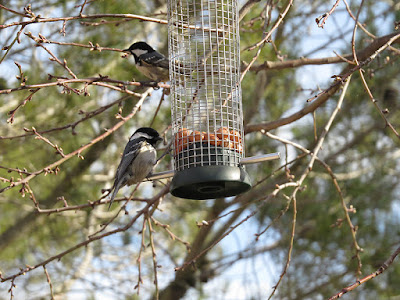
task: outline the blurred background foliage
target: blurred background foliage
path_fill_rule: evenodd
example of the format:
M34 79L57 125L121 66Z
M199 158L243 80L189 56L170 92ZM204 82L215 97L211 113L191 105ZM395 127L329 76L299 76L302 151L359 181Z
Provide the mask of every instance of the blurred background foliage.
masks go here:
M258 132L246 134L246 156L281 151L281 162L264 163L247 167L255 188L234 198L205 201L194 201L175 198L168 193L153 216L181 239L190 243L194 253L199 253L255 209L259 212L197 261L195 269L190 267L181 272L174 272L190 254L184 244L171 238L167 231L153 223L155 245L157 252L160 299L266 299L279 277L287 258L293 215L292 206L275 222L286 206L290 188L260 207L257 200L271 193L277 184L298 180L310 158L290 145L286 146ZM337 177L347 206L354 206L355 212L349 214L357 230L357 241L361 248L362 276L375 271L400 244L399 140L387 127L368 97L358 74L354 74L341 109L318 157L328 164ZM117 113L128 114L139 99L104 87L88 86L89 95L71 93L58 86L40 89L16 114L13 124L7 123L8 113L31 94L26 90L0 95L0 166L36 171L61 158L53 148L32 136L6 138L25 134L24 128L44 131L74 123L89 113L120 99L118 103L73 127L42 134L69 154L118 122ZM291 262L275 297L279 299L326 299L356 280L357 263L349 227L346 222L338 193L327 170L317 162L297 197L297 225ZM138 280L137 258L140 250L143 220L141 217L128 231L104 238L74 252L47 266L53 284L53 293L57 299L150 299L155 293L152 255L147 232L141 262L143 283L138 297L134 288ZM23 195L17 187L0 193L0 270L3 277L13 274L26 265L34 265L81 242L115 215L101 206L54 214L38 214L28 194ZM123 49L136 41L145 40L161 52L167 54L167 25L120 18L100 18L69 21L65 27L65 36L61 33L63 22L30 24L23 29L19 43L14 43L9 52L1 51L0 89L19 87L17 61L29 85L54 81L48 76L70 77L64 68L50 59L47 52L23 33L29 31L37 37L40 32L48 40ZM110 136L82 153L84 160L74 157L61 165L58 174L41 175L28 182L42 209L62 207L64 198L70 206L82 204L101 198L101 189L110 187L122 152L128 138L136 128L151 125L170 139L170 105L167 94L152 125L151 123L164 90L158 89L147 99L135 117ZM296 2L261 53L256 63L305 58L320 58L351 53L351 41L354 24L342 1L321 30L314 20L332 7L332 1L301 1ZM242 83L245 125L277 120L301 109L309 98L333 83L332 76L344 70L346 63L248 72ZM147 80L117 51L98 51L72 45L44 44L80 78L103 76L122 81ZM36 0L31 3L32 11L44 17L77 16L84 1L84 14L134 14L166 19L166 1L123 0L67 1ZM398 51L387 50L363 69L369 86L380 107L388 110L387 118L398 131L400 127L400 75ZM256 3L241 21L241 60L249 63L256 52L245 50L260 40L264 32L269 30L288 1L252 1ZM291 140L311 150L340 97L335 93L314 115L310 114L291 124L274 129L271 133ZM364 1L359 19L368 31L378 37L394 32L394 22L400 20L399 3L388 1ZM346 295L343 299L397 299L400 295L400 264L396 261L385 273ZM16 279L14 293L17 299L50 299L45 274L39 269ZM165 181L142 184L134 197L150 198L164 187ZM124 226L144 203L134 202L128 206L129 215L122 215L114 220L108 229ZM12 44L20 26L0 29L1 47ZM8 24L26 19L0 7L0 24ZM356 49L362 50L374 40L359 28L356 37ZM22 13L27 2L16 0L0 0L0 4ZM0 177L17 180L20 175L0 167ZM0 283L0 299L8 298L9 281ZM158 171L172 169L171 160L168 156L158 167ZM360 7L359 1L348 1L354 16ZM228 215L199 228L196 224L222 216L231 211ZM256 235L272 222L272 226L255 242ZM145 87L128 87L138 93L144 92ZM128 196L133 188L124 188L120 194ZM285 169L278 167L293 160ZM82 90L83 84L70 84ZM0 188L7 186L8 182L1 182Z

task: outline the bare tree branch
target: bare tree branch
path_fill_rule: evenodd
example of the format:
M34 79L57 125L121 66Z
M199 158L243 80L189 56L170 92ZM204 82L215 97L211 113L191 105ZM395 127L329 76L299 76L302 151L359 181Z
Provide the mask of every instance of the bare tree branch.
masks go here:
M128 230L136 221L139 217L146 213L152 207L154 203L158 202L160 198L169 192L169 185L165 186L159 193L149 200L147 205L142 209L133 217L131 219L125 226L114 229L104 233L100 235L94 236L56 255L49 258L48 259L33 266L28 266L16 274L4 277L2 274L0 278L1 282L13 280L17 277L25 274L37 268L44 266L53 261L61 259L64 256L74 251L91 243L92 242L114 234Z
M347 287L343 288L340 292L329 298L329 300L337 299L341 297L345 294L350 291L352 291L362 284L372 279L381 274L388 269L391 264L392 266L392 264L397 256L400 252L400 248L399 246L392 254L376 271L369 275L359 280L358 280L353 284Z
M297 112L287 117L277 120L265 123L255 124L249 124L245 126L245 132L249 133L263 129L267 131L289 124L314 111L328 100L340 88L341 81L337 81L318 95L316 98L310 105L306 106ZM393 33L377 39L366 48L359 52L358 56L361 61L355 68L346 68L342 73L341 80L343 80L351 75L351 74L360 69L374 59L379 54L383 51L390 45L395 42L400 42L400 34L396 33Z
M149 88L146 92L143 93L140 99L136 104L133 109L131 113L126 116L126 117L104 133L95 138L85 145L66 155L59 160L45 167L40 170L33 172L29 175L23 179L16 182L11 183L10 185L5 187L0 190L0 193L17 186L22 185L28 182L32 179L41 174L47 172L49 172L68 160L75 156L81 157L81 153L85 150L98 142L102 140L117 130L129 120L133 117L142 105L144 101L147 97L153 90L153 88Z

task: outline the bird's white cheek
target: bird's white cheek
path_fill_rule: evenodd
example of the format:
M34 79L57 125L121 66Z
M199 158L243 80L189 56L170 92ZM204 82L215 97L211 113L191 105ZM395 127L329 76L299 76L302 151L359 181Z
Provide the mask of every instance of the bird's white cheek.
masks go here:
M132 50L132 51L135 55L139 57L140 56L144 54L147 54L148 52L148 50L138 49L134 49L136 50Z

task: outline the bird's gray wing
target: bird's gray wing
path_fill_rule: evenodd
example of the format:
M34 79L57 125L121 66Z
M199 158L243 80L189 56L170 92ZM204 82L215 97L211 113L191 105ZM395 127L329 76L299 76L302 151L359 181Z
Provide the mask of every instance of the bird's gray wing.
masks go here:
M148 64L166 69L169 69L169 62L167 58L161 54L155 51L153 52L144 54L140 56L140 58L143 62Z
M118 166L115 178L114 187L116 187L119 181L123 178L125 173L126 173L128 168L139 153L138 149L139 150L145 140L145 138L139 138L128 142L124 150L119 166ZM123 186L126 183L122 183Z

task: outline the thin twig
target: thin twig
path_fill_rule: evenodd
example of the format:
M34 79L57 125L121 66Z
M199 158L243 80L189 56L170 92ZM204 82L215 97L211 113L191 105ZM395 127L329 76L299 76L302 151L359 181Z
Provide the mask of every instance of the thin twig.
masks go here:
M372 93L369 88L364 76L363 71L362 69L359 69L359 73L364 87L371 101L374 105L385 122L386 126L390 128L399 139L400 139L400 135L394 127L388 120L385 115L385 114L378 104ZM361 10L362 5L364 4L364 0L362 0L355 19L355 24L353 29L352 42L351 41L353 56L355 61L358 66L359 64L355 47L356 33L356 32L358 25L358 21Z
M45 265L43 265L44 272L46 276L48 284L49 284L50 292L50 299L53 300L54 300L53 289L51 280L48 272Z
M87 78L73 79L57 78L57 82L39 83L41 84L26 85L16 88L0 90L0 94L9 94L16 91L25 90L55 86L64 86L71 83L84 83L90 85L96 85L105 87L135 96L140 97L141 94L126 89L126 86L136 86L155 87L168 88L171 86L168 84L158 83L155 85L152 83L144 82L126 81L122 81L109 78L106 76L101 76L97 77L91 77ZM106 84L104 82L117 84L117 86Z
M330 166L316 156L316 160L326 169L332 180L334 184L340 198L342 207L350 230L353 242L354 247L356 252L355 257L357 258L358 266L356 273L357 275L361 274L361 270L362 264L360 256L360 252L363 252L363 250L358 244L356 237L356 228L353 224L350 217L349 213L350 209L347 206L344 199L343 194L339 185L337 179ZM271 138L279 141L285 144L291 145L309 155L313 154L311 151L296 143L283 138L264 131L262 133Z
M67 21L87 19L111 18L135 19L138 20L158 23L161 24L168 24L168 21L144 16L140 15L130 14L98 14L94 15L84 15L65 17L45 18L37 17L33 19L25 21L15 22L7 24L0 25L0 29L2 29L14 26L25 25L36 23L62 22Z
M261 200L265 200L257 206L255 210L254 210L239 222L233 226L230 227L228 231L221 235L212 243L206 248L199 252L196 256L185 262L179 267L175 268L175 271L179 271L194 263L195 261L206 253L216 245L223 239L231 233L238 227L253 217L259 212L261 207L265 205L268 201L266 200L276 197L280 191L288 187L298 186L296 182L289 182L281 185L277 185L273 192L272 192L266 196L263 196Z
M394 260L400 252L400 248L399 246L391 255L379 268L379 269L371 274L359 280L358 280L353 284L344 288L338 293L328 299L331 300L337 299L339 298L348 292L353 290L362 284L372 279L381 274L388 269L388 267L392 264Z
M158 267L156 256L156 252L154 243L153 234L154 231L151 224L151 220L148 214L146 217L148 225L149 236L150 240L150 244L152 253L153 267L154 276L155 294L155 300L158 300L159 298L159 290L158 283L157 270L159 266Z
M40 90L39 87L38 89L30 90L31 92L29 96L25 98L22 102L17 105L18 106L7 114L11 116L7 119L7 123L13 124L15 115L18 110L26 105L27 102L31 101L34 94Z
M373 60L383 51L393 43L400 38L400 33L395 33L382 37L378 40L377 40L362 52L363 56L368 51L369 56L358 65L351 69L346 74L335 76L339 78L332 85L309 100L315 99L310 105L306 106L300 110L287 117L282 118L268 123L250 124L245 127L245 132L248 133L256 131L263 129L267 131L274 129L293 122L312 112L319 107L329 99L339 88L346 79L352 74L371 62ZM374 52L370 54L373 48ZM383 41L385 43L382 45Z
M323 28L323 25L324 27L326 21L328 18L334 11L338 5L340 1L341 0L336 0L336 1L330 11L317 18L316 17L316 22L318 26L318 27Z
M379 113L382 118L385 122L386 126L390 128L395 135L400 139L400 136L398 132L394 127L389 121L386 117L384 112L380 107L378 103L378 100L375 99L372 93L369 88L364 76L362 70L359 70L359 72L363 85L363 86L369 97L371 101Z
M102 106L94 110L89 112L85 112L81 110L80 109L79 114L84 114L84 117L72 123L59 127L57 127L45 130L36 130L36 132L40 134L44 134L56 131L59 131L70 128L72 129L72 135L76 134L75 128L76 128L78 124L96 116L110 108L116 104L119 104L132 96L126 95L104 106ZM30 129L24 127L24 131L28 133L14 136L0 136L0 140L3 139L12 139L21 138L29 136L35 135L34 131Z
M59 213L67 211L76 211L91 207L94 208L94 207L100 205L107 204L111 201L109 200L102 200L108 195L104 195L106 196L103 196L97 200L93 201L88 201L88 203L82 204L81 205L67 206L57 208L49 209L43 209L39 208L38 207L37 212L41 214L51 215L49 214ZM147 204L147 200L143 198L131 198L130 201L133 201L146 202ZM114 203L122 201L127 200L127 198L124 198L118 199L117 198L113 200Z
M11 281L10 289L8 291L10 294L10 300L14 299L13 288L16 287L15 282L14 284L15 279L14 277Z
M7 55L10 51L12 47L15 43L16 42L20 43L20 36L22 32L26 25L22 25L20 30L18 31L16 36L13 41L12 41L10 45L6 46L3 47L2 50L6 50L5 54L3 56L0 60L0 64L2 63ZM2 6L1 3L0 5Z
M0 169L4 169L8 171L9 173L12 172L16 172L20 174L20 173L22 174L31 175L32 173L27 171L25 168L23 170L18 168L11 168L3 166L0 165Z
M62 62L60 61L55 54L52 53L48 48L43 45L43 41L47 40L46 39L43 35L39 33L39 37L35 37L31 32L24 33L24 34L36 42L38 46L42 47L52 58L50 58L51 61L55 61L60 65L75 79L77 79L78 78L72 70L68 67L67 62L64 58L64 61Z
M140 292L140 285L144 283L143 282L141 270L141 257L142 253L145 248L145 235L146 223L146 219L144 216L142 224L142 228L140 232L139 232L141 235L141 242L138 257L136 261L137 261L138 269L138 278L137 285L133 288L136 289L137 289L137 293L139 296Z
M152 127L154 122L158 115L158 113L165 98L165 90L163 90L162 93L159 103L154 113L154 115L150 123L149 127Z
M98 136L83 146L77 149L66 155L59 160L54 162L40 170L33 172L28 176L22 180L20 180L9 185L4 188L0 189L0 193L11 188L15 187L28 182L32 179L41 174L47 172L54 169L66 161L70 159L75 156L82 157L81 152L89 148L100 141L101 141L111 134L117 130L129 120L135 116L137 112L140 108L147 97L153 90L153 88L148 88L142 95L142 96L133 108L131 113L126 116L126 117L102 134Z
M293 0L289 0L289 2L284 11L284 12L279 14L279 18L278 19L273 26L270 31L266 34L265 35L261 41L252 46L248 48L249 51L254 49L258 47L257 53L254 56L252 60L246 67L242 72L241 76L240 77L240 81L242 81L244 77L257 59L261 52L263 46L270 38L272 34L278 27L282 22L284 18L293 4Z
M32 189L30 187L28 183L27 183L23 185L25 186L24 187L27 192L28 192L29 196L33 203L35 208L38 209L39 207L38 201L37 201Z
M35 128L36 127L32 127L32 130L35 135L36 135L35 139L43 140L44 142L48 144L53 148L55 149L57 154L59 154L63 157L65 157L65 154L63 153L63 149L56 144L53 143L48 139L44 137L40 134L39 134Z
M53 261L61 259L64 256L70 253L95 241L103 239L105 237L121 232L128 230L136 221L140 216L148 212L149 208L153 206L159 199L161 197L168 193L169 193L169 185L167 185L156 195L148 201L147 205L143 209L139 210L136 214L125 226L116 228L116 229L106 232L101 235L91 237L82 242L77 244L70 248L33 266L26 266L25 268L21 268L19 272L14 274L7 277L1 277L0 282L10 281L13 283L16 278L40 267L44 266Z
M285 195L283 196L288 200L284 209L282 209L278 215L260 232L255 234L255 240L258 241L263 234L274 224L287 212L290 207L290 198Z
M81 8L79 14L81 16L82 16L83 10L87 2L87 0L84 0L84 2L81 6L80 4Z
M128 197L123 205L119 208L118 207L118 212L109 220L104 224L102 224L102 228L92 234L93 236L103 231L117 218L120 213L121 212L126 210L127 203L132 199L133 195L137 190L140 184L139 182L135 187L130 196L131 197ZM111 206L111 198L110 200L109 209ZM105 195L108 196L108 195L109 194ZM91 237L90 235L89 237ZM111 193L111 190L110 191Z
M278 18L277 20L269 32L264 36L262 40L246 49L250 51L262 45L263 44L270 38L272 34L279 26L283 21L283 20L289 11L289 10L293 4L293 0L290 0L282 13L280 13Z
M151 218L151 219L154 223L154 225L158 226L164 229L168 234L172 240L176 240L180 242L184 245L185 245L188 251L190 251L191 248L190 243L185 241L177 236L170 230L169 229L170 225L166 224L163 224L155 219L152 215Z
M39 43L43 43L59 45L64 46L73 46L77 47L86 48L90 50L91 51L97 51L101 52L104 51L111 51L120 52L124 53L122 49L107 47L103 47L98 44L99 43L93 44L90 40L87 45L73 42L62 42L50 40L46 38L42 35L38 36L40 37L35 37L35 41Z
M352 52L353 58L357 66L359 64L355 47L356 37L356 33L358 25L358 19L361 12L362 7L364 3L364 0L362 0L357 12L356 18L355 20L355 24L353 28L352 39L351 44L352 48Z
M250 71L257 72L264 70L279 70L291 68L297 68L302 66L311 65L321 65L342 63L346 62L350 64L354 64L353 59L353 53L341 55L337 54L331 57L314 58L300 57L300 58L281 61L266 61L262 64L254 65L250 68ZM380 46L387 42L390 38L397 34L392 32L391 34L387 35L377 38L374 36L374 41L363 49L357 52L357 56L365 59L377 50ZM243 62L242 71L246 70L247 64ZM396 49L394 48L389 45L392 49Z
M0 8L1 8L8 11L23 17L30 17L25 13L21 13L12 9L8 8L5 6L1 4L0 3Z
M339 99L336 107L332 113L321 134L316 145L312 151L311 158L307 166L304 170L300 178L297 182L297 185L290 197L291 201L296 201L296 196L298 192L302 186L304 181L307 177L309 173L312 169L317 156L327 135L334 120L340 109L342 104L348 87L350 82L350 78L349 77L344 85L343 90ZM269 297L269 299L273 296L287 271L290 263L291 258L291 254L293 247L293 241L295 229L296 220L296 216L295 212L296 208L296 204L294 202L294 213L292 223L292 227L291 238L286 263L281 274L277 283L274 287Z

